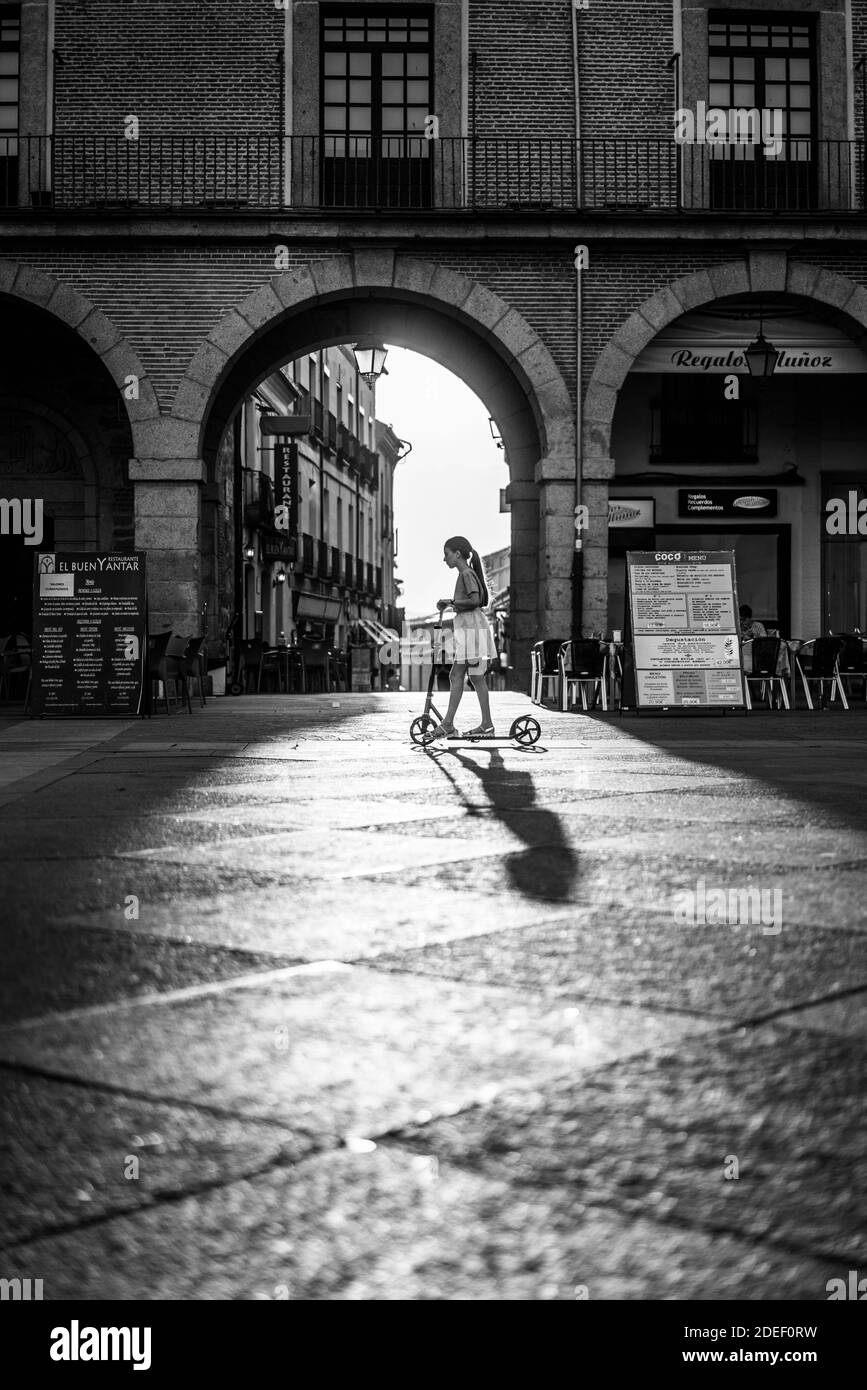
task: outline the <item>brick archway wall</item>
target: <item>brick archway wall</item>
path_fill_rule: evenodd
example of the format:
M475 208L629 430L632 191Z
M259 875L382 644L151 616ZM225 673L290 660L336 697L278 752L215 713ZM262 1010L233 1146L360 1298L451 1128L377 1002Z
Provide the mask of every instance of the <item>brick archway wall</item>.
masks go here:
M544 633L571 630L572 515L576 450L572 399L552 356L537 333L519 312L480 283L434 262L388 250L360 251L311 262L307 267L276 276L221 317L194 356L177 391L171 414L171 458L208 461L239 399L270 371L306 350L353 340L363 331L377 331L387 341L424 353L454 372L481 398L501 429L511 474L513 632L523 677L529 673L529 645Z
M29 265L0 258L0 304L7 298L35 306L71 329L90 347L116 385L133 433L145 423L159 417L159 404L138 355L107 316L70 285ZM137 377L139 398L131 400L124 396L125 381L131 376Z
M590 508L590 524L585 549L593 554L594 573L607 574L607 536L608 480L614 476L615 463L610 454L611 434L619 391L640 353L665 327L684 314L719 299L736 295L789 293L832 308L851 319L853 341L867 350L867 290L847 277L799 260L791 262L785 252L755 251L742 258L696 272L669 283L643 303L621 324L597 359L583 399L581 455L582 499ZM584 625L607 630L607 593L604 579L588 594L585 586Z

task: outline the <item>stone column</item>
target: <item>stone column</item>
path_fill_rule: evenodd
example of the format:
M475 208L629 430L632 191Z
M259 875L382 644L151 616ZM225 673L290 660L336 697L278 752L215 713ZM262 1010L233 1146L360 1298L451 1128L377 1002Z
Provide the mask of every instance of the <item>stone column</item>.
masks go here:
M537 638L538 622L538 522L539 490L533 482L513 481L508 485L511 511L510 598L510 655L513 667L512 685L515 690L530 691L530 647Z
M608 632L608 506L609 494L608 479L614 476L614 459L599 456L585 459L581 492L582 503L589 508L589 527L584 533L583 576L582 635L587 636L593 631Z
M536 479L539 485L539 602L537 640L561 637L565 641L571 636L572 620L572 571L574 546L575 464L574 453L559 452L540 459L536 469Z
M200 459L169 460L168 459L130 459L130 476L135 492L135 548L147 551L147 579L150 631L156 634L170 626L177 635L188 637L198 635L200 628L201 586L201 496L206 467Z

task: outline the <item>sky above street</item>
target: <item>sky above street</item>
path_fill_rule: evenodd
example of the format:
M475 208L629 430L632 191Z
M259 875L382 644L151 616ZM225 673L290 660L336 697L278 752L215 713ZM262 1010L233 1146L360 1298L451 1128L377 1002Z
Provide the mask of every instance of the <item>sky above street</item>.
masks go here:
M376 385L376 415L413 446L411 454L395 469L394 506L399 544L396 571L404 586L403 604L408 618L432 612L438 599L453 595L455 578L442 561L442 543L452 535L464 535L483 555L510 544L509 514L499 512L499 491L509 482L504 453L493 441L484 404L460 379L434 361L407 349L388 347L387 374Z

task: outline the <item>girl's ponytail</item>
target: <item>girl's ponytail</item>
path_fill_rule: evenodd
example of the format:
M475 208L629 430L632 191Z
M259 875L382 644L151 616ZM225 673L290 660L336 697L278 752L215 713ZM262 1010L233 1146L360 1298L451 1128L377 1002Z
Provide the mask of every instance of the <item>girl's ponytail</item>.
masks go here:
M478 553L473 550L470 565L476 575L480 585L482 600L481 607L486 608L490 600L490 596L481 558Z

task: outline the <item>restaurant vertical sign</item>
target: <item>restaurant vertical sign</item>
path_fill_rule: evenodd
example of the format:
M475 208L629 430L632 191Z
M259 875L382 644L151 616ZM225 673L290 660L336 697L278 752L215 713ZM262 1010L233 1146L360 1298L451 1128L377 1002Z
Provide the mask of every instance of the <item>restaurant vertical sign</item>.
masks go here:
M33 647L32 713L36 716L132 716L143 713L146 675L146 552L124 553L52 552L35 556Z
M278 439L274 448L275 468L275 528L286 533L291 537L295 537L298 526L298 489L297 485L298 463L297 442Z
M735 576L735 560L733 551L703 552L685 550L674 552L627 552L629 611L636 704L638 708L743 707L739 617Z

